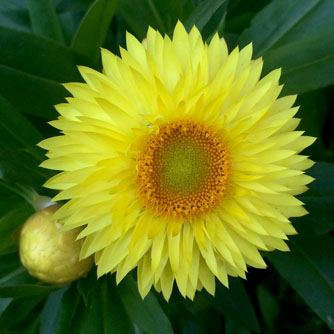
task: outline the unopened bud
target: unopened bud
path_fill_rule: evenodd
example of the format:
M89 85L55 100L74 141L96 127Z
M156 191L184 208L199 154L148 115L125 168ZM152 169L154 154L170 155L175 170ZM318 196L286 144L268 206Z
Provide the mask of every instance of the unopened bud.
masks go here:
M61 227L62 225L53 220L52 217L56 210L59 209L60 205L52 205L37 212L28 219L24 224L21 231L20 240L20 256L22 264L29 272L33 276L43 281L54 284L63 284L71 282L87 274L93 263L93 258L89 258L79 261L79 255L82 244L82 240L75 241L81 229L76 229L69 231L62 231Z

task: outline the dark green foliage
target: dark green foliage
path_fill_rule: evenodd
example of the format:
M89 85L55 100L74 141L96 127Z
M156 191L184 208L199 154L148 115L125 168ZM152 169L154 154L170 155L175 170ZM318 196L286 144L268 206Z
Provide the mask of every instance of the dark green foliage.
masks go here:
M57 41L63 44L64 40L59 22L52 0L46 0L42 1L36 0L28 0L29 11L33 32L37 34Z
M0 271L0 333L15 334L132 334L180 333L184 334L317 333L324 334L334 329L334 138L333 132L334 36L334 0L171 0L0 0ZM125 46L125 31L129 31L142 41L149 25L170 36L178 19L190 30L194 24L200 29L206 41L216 32L226 40L231 51L238 43L241 47L253 41L254 57L264 56L264 74L277 67L282 67L283 94L301 94L296 103L301 106L298 115L302 120L300 127L306 134L318 137L318 141L304 152L319 162L307 172L316 179L309 186L310 190L300 196L310 214L293 222L299 234L289 241L291 252L276 252L265 254L269 268L265 270L250 269L247 282L231 277L229 290L217 283L216 296L212 297L203 291L196 294L194 301L184 300L175 288L169 303L152 290L143 302L139 295L132 272L116 287L114 275L107 275L97 281L95 268L86 277L66 286L52 286L40 282L30 276L20 263L17 250L20 225L33 213L33 197L36 193L49 194L41 185L53 174L37 167L43 159L43 152L35 144L52 133L44 123L58 116L52 105L62 102L68 94L60 83L82 80L76 66L84 65L100 69L99 48L103 46L118 54L119 46Z
M80 24L73 38L71 45L72 48L77 51L80 52L90 58L97 63L99 56L99 48L102 44L105 39L109 25L115 11L116 7L118 3L118 0L96 0L91 6L88 10Z
M333 331L334 327L334 269L332 262L334 255L333 238L329 235L325 235L317 238L309 238L302 239L295 237L290 243L291 253L283 253L275 252L267 256L269 260L280 274L284 277L306 302L328 325Z

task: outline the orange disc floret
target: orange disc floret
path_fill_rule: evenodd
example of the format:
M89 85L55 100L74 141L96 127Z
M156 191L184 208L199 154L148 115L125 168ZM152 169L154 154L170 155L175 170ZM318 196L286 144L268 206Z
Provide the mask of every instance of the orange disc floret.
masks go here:
M217 206L221 198L226 194L230 165L229 155L226 146L217 131L203 123L190 120L179 120L161 125L157 134L151 134L144 149L138 157L136 184L139 195L146 207L158 215L190 220L209 212Z

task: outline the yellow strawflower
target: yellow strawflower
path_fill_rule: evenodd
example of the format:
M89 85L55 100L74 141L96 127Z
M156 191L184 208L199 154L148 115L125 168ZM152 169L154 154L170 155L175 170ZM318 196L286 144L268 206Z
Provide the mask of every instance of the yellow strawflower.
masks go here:
M303 131L294 131L300 121L294 117L299 107L293 107L296 96L279 97L282 87L279 83L281 70L275 70L260 80L263 59L252 60L252 44L240 50L236 48L229 55L225 41L216 34L209 44L204 43L199 32L195 27L188 34L182 24L177 23L172 40L151 28L142 44L132 34L127 34L127 50L121 49L121 58L102 49L103 74L85 67L78 68L86 83L71 83L63 85L73 96L55 107L61 116L50 124L63 133L39 144L50 152L42 167L63 171L45 183L47 187L61 191L53 200L69 200L54 216L68 229L85 226L78 238L84 238L81 259L94 254L99 276L116 271L116 279L119 283L129 271L137 266L139 291L143 298L153 286L169 300L175 280L181 295L194 299L195 291L204 288L211 294L215 294L215 277L228 287L228 275L244 277L248 265L258 268L267 267L258 250L288 250L286 243L287 236L296 233L288 218L307 214L301 203L295 196L305 191L312 178L303 173L314 163L298 153L313 142L314 138L302 136Z

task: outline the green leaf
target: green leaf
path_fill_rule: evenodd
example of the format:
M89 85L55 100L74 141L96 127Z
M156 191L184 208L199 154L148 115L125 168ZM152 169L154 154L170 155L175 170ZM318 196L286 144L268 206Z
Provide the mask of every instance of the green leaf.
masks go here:
M101 304L103 319L103 326L104 330L103 333L118 333L122 334L129 333L133 332L133 327L129 319L123 306L120 298L118 294L116 285L114 281L114 277L109 276L102 281L101 288Z
M39 334L48 334L61 333L55 329L55 328L60 319L59 319L62 308L63 301L64 295L68 290L70 286L66 286L58 290L50 293L47 298L41 314L41 320L40 325Z
M36 129L24 116L17 112L10 103L0 96L0 186L0 190L7 189L7 193L5 197L9 195L8 199L17 194L30 203L34 194L33 188L39 190L41 186L53 173L38 167L40 163L44 158L43 151L35 145L43 138ZM5 214L16 207L17 196L13 200L4 212ZM4 202L8 202L6 198ZM26 212L30 213L30 210Z
M36 334L38 330L40 322L40 312L39 314L37 310L35 313L37 315L35 316L32 315L31 318L30 316L27 322L31 322L30 323L29 325L23 325L24 331L23 329L22 334Z
M30 32L32 31L31 26L29 14L27 9L23 8L7 8L6 6L0 5L0 21L2 26L4 26L24 31Z
M78 280L76 285L79 295L81 295L86 306L88 305L90 297L92 293L97 287L97 278L96 267L95 267L90 270L90 271L86 277L81 278Z
M18 326L24 322L31 319L31 313L34 309L38 307L38 306L45 297L43 296L33 296L35 297L16 298L10 303L0 317L0 328L11 328L13 325Z
M100 51L99 49L103 44L106 37L107 31L114 14L116 7L118 3L118 0L95 0L88 10L81 23L74 37L71 45L73 49L85 55L90 58L95 62L98 60Z
M55 11L53 2L50 0L42 0L44 1L36 0L28 0L29 9L32 26L35 33L44 37L48 38L64 43L64 40L57 16Z
M296 102L296 105L300 105L300 109L299 109L297 114L297 118L302 118L298 129L302 129L306 135L315 137L317 138L316 142L311 145L307 150L303 151L303 154L307 155L311 155L313 160L323 160L324 152L324 142L322 136L325 127L328 111L327 98L325 92L322 90L316 90L318 91L309 92L305 94L299 95Z
M48 300L42 312L40 334L45 334L43 333L52 334L73 334L70 330L72 323L73 319L78 308L80 297L76 290L75 283L70 286L70 288L62 295L61 302L58 309L52 308L53 302L49 301L48 305ZM50 322L50 315L56 312L56 317L53 317L53 322Z
M25 1L17 0L0 0L0 5L6 7L10 9L27 9L27 5Z
M211 40L215 33L218 33L220 37L224 34L225 24L226 23L227 7L228 1L225 1L216 11L212 16L211 18L201 31L202 36L204 40L209 42Z
M172 35L175 25L178 19L182 21L186 18L193 9L193 5L191 0L175 1L145 0L120 0L119 9L122 15L136 37L140 40L146 37L148 27L150 26L157 30L162 34Z
M14 197L15 208L12 208L12 205L8 207L8 211L0 218L0 255L7 254L11 253L16 251L18 247L19 235L19 230L18 226L22 225L25 221L34 211L31 205L25 202L22 198L18 198ZM2 199L0 196L0 200Z
M73 324L69 333L80 334L114 334L112 333L123 334L134 333L134 330L126 314L116 290L115 284L111 284L110 281L111 277L109 276L98 279L100 280L96 284L97 288L92 291L87 307L82 301L79 305L75 316L73 320Z
M90 62L83 56L66 47L60 45L52 41L39 36L24 32L0 26L0 44L6 52L0 52L0 74L2 79L0 82L0 89L2 96L8 100L19 112L41 117L48 119L54 119L57 115L53 107L53 105L64 101L64 97L69 95L59 82L82 81L76 66L77 64L86 65L90 65Z
M6 309L13 299L14 298L0 298L0 317L1 315L5 309Z
M295 93L299 94L305 92L315 90L330 85L334 83L334 77L332 74L334 70L334 32L331 33L318 35L311 38L305 39L300 41L292 42L281 47L276 48L266 53L264 57L264 74L278 67L282 67L282 71L281 82L285 84L283 92L286 94ZM291 56L292 53L299 56Z
M19 269L21 269L18 271L22 272L24 271L23 267L22 267L19 259L18 254L11 254L9 255L5 255L0 257L0 285L1 285L8 281L11 278L8 276L14 276L11 274Z
M334 32L333 18L334 14L334 2L331 0L319 0L315 6L302 18L283 36L275 46L276 47L295 41L306 39L310 37L322 34L326 34L330 32ZM303 5L303 3L298 2L299 5Z
M57 82L32 75L23 71L17 70L0 64L0 75L2 79L0 82L0 89L3 96L20 112L43 118L48 120L55 119L57 114L52 106L65 101L64 97L69 95L63 87Z
M17 285L32 284L39 281L29 275L25 268L21 265L18 254L17 252L12 254L7 254L0 257L0 287L17 286Z
M32 284L33 284L39 281L33 277L32 277L22 265L21 265L15 269L11 271L2 277L1 276L0 282L0 286L3 287L11 287L19 285ZM17 255L17 252L15 253L3 255L4 256L13 255Z
M244 327L251 330L259 331L259 323L257 319L256 314L245 288L240 279L233 278L229 278L229 287L228 289L221 284L217 284L216 289L216 293L215 298L212 298L212 302L216 309L222 314L240 324L240 326Z
M40 295L47 294L52 291L60 288L58 287L60 286L49 285L27 284L22 284L24 285L6 286L1 286L0 289L0 297L24 297Z
M265 7L272 0L250 0L246 1L228 1L228 11L226 21L226 31L236 33L239 35L238 38L243 31L250 26L251 21L257 13Z
M264 74L275 68L282 67L283 71L281 82L285 84L283 93L287 94L294 93L298 94L328 86L334 83L334 79L332 75L334 68L334 27L332 23L332 18L334 14L334 2L330 0L307 0L303 1L293 0L275 0L258 13L252 21L250 28L244 32L240 38L240 44L244 45L252 41L254 49L254 58L264 55Z
M232 319L227 317L224 322L225 322L225 329L224 333L227 334L250 334L251 332L250 330L240 325L240 323Z
M1 233L0 255L9 254L17 251L18 249L18 244L13 240L15 239L13 233L14 235L13 231L9 230L7 230Z
M57 12L72 11L86 11L93 1L94 0L70 0L72 1L64 0L60 0L59 3L56 8L57 8Z
M264 286L259 285L257 288L257 296L260 309L265 324L268 329L268 333L274 333L275 327L275 322L278 316L280 311L278 303L276 300L268 290L263 287Z
M41 135L33 125L22 115L16 111L10 103L0 96L0 140L1 146L5 143L5 145L18 150L27 152L33 156L39 162L43 161L44 155L40 149L35 145L44 138Z
M206 0L208 1L203 1L199 3L199 4L186 20L184 24L187 30L190 30L194 25L201 31L209 22L217 11L226 1L227 0Z
M9 210L5 215L0 218L0 233L3 233L4 231L11 230L23 224L27 218L31 216L34 212L34 211L31 205L25 202L17 204L17 205L13 210Z
M51 40L32 34L4 27L0 25L0 45L7 51L0 54L0 62L3 66L27 73L33 76L38 77L57 82L78 81L81 77L75 65L89 65L86 58L67 47L61 45Z
M334 240L330 235L325 235L317 238L304 239L296 237L290 243L291 253L276 252L270 253L267 257L271 263L280 274L296 291L322 320L333 330L334 328L334 268L331 263L334 257Z
M243 45L253 42L254 52L254 58L258 57L262 55L271 48L301 20L306 15L318 4L320 0L306 0L302 1L296 0L274 0L255 16L251 23L250 28L243 33L240 38L240 44Z
M168 319L162 309L153 293L151 292L146 296L144 300L140 297L136 281L129 275L127 275L118 287L119 296L127 312L129 317L133 322L137 326L144 332L151 334L169 334L173 333L172 327Z
M317 162L307 173L316 179L309 185L309 190L300 196L298 197L305 203L305 207L309 212L309 214L301 218L296 219L294 224L300 234L307 236L315 236L324 234L334 229L334 219L333 221L334 213L334 165L326 162Z

